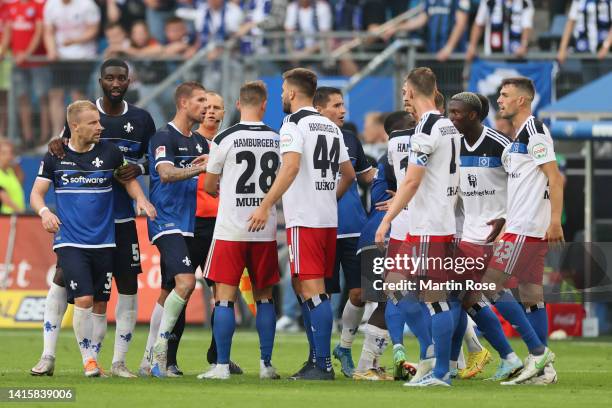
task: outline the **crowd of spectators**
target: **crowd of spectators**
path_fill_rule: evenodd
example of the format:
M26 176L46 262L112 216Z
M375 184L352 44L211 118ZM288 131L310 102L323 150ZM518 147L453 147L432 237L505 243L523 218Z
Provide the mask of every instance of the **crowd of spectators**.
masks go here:
M548 16L545 27L557 17L567 14L565 28L558 42L558 61L563 64L570 53L588 53L601 58L607 55L612 41L612 0L0 0L0 61L0 113L0 137L7 134L7 91L11 86L19 118L18 129L21 145L28 147L43 143L60 131L64 121L64 106L68 100L92 95L95 84L95 66L102 57L117 56L130 59L134 68L134 91L141 97L146 95L182 61L204 48L203 71L196 74L207 86L218 90L221 79L219 60L226 40L235 39L230 70L231 80L237 79L241 71L239 55L286 53L293 64L304 64L310 54L335 48L347 42L348 38L319 40L320 34L332 31L367 32L372 36L363 43L371 50L381 49L395 37L419 38L423 41L422 51L433 54L438 61L445 61L454 53L463 53L467 62L479 55L503 54L524 58L536 43L540 24L535 24L537 11ZM349 58L341 58L333 68L342 75L353 75L360 66ZM161 97L148 107L156 118L162 121L169 101ZM263 33L284 32L276 41L262 38ZM402 18L408 10L414 10L410 19ZM158 63L161 58L176 61Z

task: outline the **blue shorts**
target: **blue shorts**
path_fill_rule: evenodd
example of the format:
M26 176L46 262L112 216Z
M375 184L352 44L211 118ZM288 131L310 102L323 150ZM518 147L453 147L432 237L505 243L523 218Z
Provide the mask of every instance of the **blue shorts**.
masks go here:
M64 283L67 290L68 303L74 303L74 299L85 296L93 296L94 301L108 301L111 293L111 284L113 272L113 260L115 248L80 248L67 246L56 249L58 260L58 265L62 268Z
M192 262L189 253L189 247L188 242L191 238L174 232L173 234L163 235L157 238L154 243L157 247L160 253L161 277L162 275L161 285L162 289L170 291L175 288L175 276L184 273L195 274L195 267Z
M361 274L359 258L357 252L359 237L350 237L337 239L335 264L333 277L325 279L326 293L340 293L341 291L339 274L341 265L344 275L347 289L349 290L357 288L361 288Z
M135 276L142 273L140 258L140 253L136 226L136 222L133 220L122 223L115 223L115 238L116 246L114 260L114 266L113 275L120 278L128 276Z

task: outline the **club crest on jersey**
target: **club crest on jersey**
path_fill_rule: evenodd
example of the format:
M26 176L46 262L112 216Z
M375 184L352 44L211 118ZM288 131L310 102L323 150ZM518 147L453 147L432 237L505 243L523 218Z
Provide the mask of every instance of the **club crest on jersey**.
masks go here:
M477 180L476 176L472 174L468 174L468 180L470 187L476 188L477 186Z
M156 148L155 153L155 159L157 160L161 158L165 158L166 156L166 147L164 146L160 146Z
M134 128L129 121L123 127L126 133L131 133Z
M96 168L100 168L104 162L98 157L97 156L95 160L91 162Z
M183 260L182 258L182 264L183 262L186 266L190 266L191 265L191 261L189 257L186 256Z
M545 157L547 153L547 148L544 144L540 143L538 143L533 147L532 152L533 156L537 159L541 159Z
M196 150L201 154L203 151L203 150L202 146L198 143L196 146Z
M480 157L479 160L479 166L482 167L488 167L489 165L489 158L487 157Z

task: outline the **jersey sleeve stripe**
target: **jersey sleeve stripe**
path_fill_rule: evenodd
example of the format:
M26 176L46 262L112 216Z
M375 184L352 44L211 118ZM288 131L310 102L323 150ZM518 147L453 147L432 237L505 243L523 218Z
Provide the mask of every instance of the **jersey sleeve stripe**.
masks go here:
M359 171L354 172L358 175L363 174L369 172L372 168L372 166L368 166L366 169Z
M163 161L158 162L155 164L155 168L156 170L158 166L163 163L168 163L172 165L173 166L174 166L174 162L165 160Z
M38 176L37 175L36 180L40 180L39 179L44 181L51 182L52 182L52 180L46 177L42 176Z

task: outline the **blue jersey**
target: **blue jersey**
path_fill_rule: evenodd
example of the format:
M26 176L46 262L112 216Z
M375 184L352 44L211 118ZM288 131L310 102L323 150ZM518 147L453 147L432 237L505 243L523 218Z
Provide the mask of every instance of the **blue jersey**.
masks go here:
M377 210L375 204L390 199L391 197L386 190L396 191L397 185L392 166L388 163L387 154L384 154L379 160L377 165L378 171L377 175L372 184L371 193L371 212L362 230L358 245L358 251L375 244L375 234L386 212Z
M149 149L150 185L149 196L151 202L157 210L157 216L155 220L148 220L148 232L151 242L163 235L177 233L186 236L194 236L194 228L196 204L196 196L198 176L186 180L169 183L162 183L156 167L162 163L167 163L179 168L190 167L193 160L204 153L208 142L199 134L193 133L188 137L183 135L171 122L164 127L158 130L151 140Z
M113 211L113 172L122 165L124 161L121 151L112 143L101 141L89 151L84 153L75 152L69 147L65 149L66 155L62 160L48 153L44 157L39 170L38 177L51 181L54 186L57 210L57 215L61 223L59 231L55 234L53 248L69 246L83 248L96 248L115 247L115 235Z
M101 139L107 140L118 146L128 163L137 163L147 152L149 141L155 131L155 125L151 116L147 111L130 104L124 101L124 112L120 115L107 115L102 108L101 99L97 99L96 105L100 114L100 121L104 129L101 135ZM129 196L120 182L115 179L113 189L115 196L114 218L116 222L123 222L133 220L135 216L133 200ZM66 124L62 137L70 138L70 130Z
M367 216L359 195L357 181L354 181L338 202L338 221L337 238L359 237L361 230L367 219ZM342 130L344 142L347 148L349 157L352 165L357 175L369 171L371 167L366 157L360 142L354 134L346 130Z
M426 44L427 51L433 53L440 51L445 46L456 23L455 19L457 11L466 13L470 13L470 0L425 0L425 11L428 16ZM455 48L454 52L464 52L466 47L468 28L466 28Z

